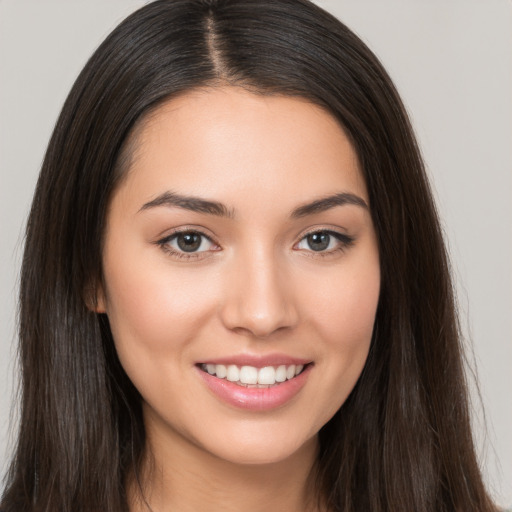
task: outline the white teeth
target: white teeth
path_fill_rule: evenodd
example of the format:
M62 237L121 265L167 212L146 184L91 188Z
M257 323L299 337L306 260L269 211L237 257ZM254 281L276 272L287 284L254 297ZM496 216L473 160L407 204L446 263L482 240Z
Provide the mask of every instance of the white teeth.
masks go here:
M286 379L287 373L286 366L284 365L280 365L276 370L276 374L275 378L276 382L284 382Z
M261 384L273 385L276 381L275 377L276 375L276 371L273 367L269 366L270 367L265 367L260 369L258 372L258 383Z
M304 365L281 365L277 367L270 366L259 368L245 365L240 368L235 365L231 365L213 364L209 363L201 365L204 371L221 379L226 379L237 384L252 388L257 387L266 387L281 383L291 379L300 374L304 368Z
M214 365L215 367L215 372L214 372L218 378L225 378L227 374L227 370L226 366L222 365Z
M294 377L295 375L295 365L292 365L287 368L286 376L288 380Z
M243 366L240 370L239 379L241 383L248 384L258 384L258 371L255 367L247 366Z
M226 376L227 380L228 380L232 382L236 382L240 380L240 371L236 365L229 365L227 368L227 374Z

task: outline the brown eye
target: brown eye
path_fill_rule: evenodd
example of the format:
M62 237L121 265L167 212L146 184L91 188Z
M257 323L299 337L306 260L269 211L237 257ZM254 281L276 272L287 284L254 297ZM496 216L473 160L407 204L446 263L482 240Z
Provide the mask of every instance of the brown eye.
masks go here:
M179 248L180 249L186 252L193 252L197 251L200 247L202 242L202 235L195 233L191 232L189 233L181 233L176 236L176 242Z
M324 255L328 255L346 249L354 243L354 238L344 234L328 230L321 230L312 232L304 236L297 245L296 248L305 251L310 251Z
M177 232L158 241L157 244L162 247L165 251L177 256L196 255L198 256L204 253L218 250L218 246L205 234L197 231L180 231L182 232Z
M307 243L310 249L314 251L322 251L326 250L329 246L331 239L331 235L325 232L318 232L309 235L306 237Z

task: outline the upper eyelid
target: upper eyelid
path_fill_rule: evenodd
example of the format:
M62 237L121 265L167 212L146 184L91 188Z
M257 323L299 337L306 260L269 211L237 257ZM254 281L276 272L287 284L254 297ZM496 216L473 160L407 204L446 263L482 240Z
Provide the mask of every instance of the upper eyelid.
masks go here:
M354 236L344 233L331 229L317 229L306 233L299 238L295 245L299 243L303 240L310 235L317 233L326 233L335 238L341 243L347 245L351 245L357 240Z
M311 234L322 232L337 234L346 236L350 236L349 235L338 230L334 228L328 227L319 227L321 228L316 227L309 230L308 230L301 235L299 239L301 239Z
M187 252L170 246L170 242L179 235L185 233L197 233L205 238L214 245L221 247L213 238L197 228L176 228L172 232L160 237L152 243L154 243L161 250L176 258L194 259L198 260L207 257L209 253L217 252L218 251L210 250Z
M215 244L217 243L212 237L200 231L192 230L187 230L183 231L178 231L170 234L162 239L164 241L168 241L173 239L182 234L186 234L190 233L199 235L205 238L209 241Z
M186 233L195 233L205 237L213 243L217 243L214 236L206 232L205 232L203 228L199 228L188 226L183 228L182 227L173 229L171 231L167 230L164 233L166 234L159 235L157 238L156 243L159 243L167 241L181 234Z
M327 229L315 229L303 235L294 246L294 247L303 241L309 235L317 233L326 233L328 234L337 240L337 247L327 250L318 251L303 249L302 250L296 249L304 256L311 258L324 258L335 257L336 254L343 253L351 248L356 241L356 237L345 233L342 233L334 229Z
M168 253L175 258L191 260L203 260L209 255L207 254L215 251L210 250L188 252L169 246L171 241L181 234L186 233L195 233L205 238L214 245L220 246L215 240L200 230L194 229L178 229L160 238L154 242L160 249Z
M346 232L343 231L347 231L340 228L315 226L315 227L303 232L297 240L300 241L309 235L322 232L340 236L341 237L353 240L356 238Z

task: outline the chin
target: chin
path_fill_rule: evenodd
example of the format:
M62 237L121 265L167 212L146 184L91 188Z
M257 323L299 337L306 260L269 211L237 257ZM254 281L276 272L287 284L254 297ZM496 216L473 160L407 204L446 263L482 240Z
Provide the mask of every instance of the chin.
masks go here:
M298 438L290 435L289 431L278 435L271 435L268 430L264 433L256 436L252 434L227 436L220 440L211 439L212 447L203 445L202 448L218 458L237 465L246 465L244 466L278 464L296 456L300 457L317 452L317 435L307 438Z

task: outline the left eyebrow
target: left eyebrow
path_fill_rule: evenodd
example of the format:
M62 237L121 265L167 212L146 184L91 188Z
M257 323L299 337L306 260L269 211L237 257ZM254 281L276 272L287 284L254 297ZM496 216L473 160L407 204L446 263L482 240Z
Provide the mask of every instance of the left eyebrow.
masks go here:
M160 195L154 199L144 204L140 209L141 211L161 206L174 207L211 215L223 217L233 218L234 212L230 210L224 205L218 202L192 196L185 196L168 191Z
M303 205L293 210L291 217L295 219L314 214L321 213L337 206L352 205L358 206L368 210L368 205L362 198L354 194L348 193L340 193L328 196Z

